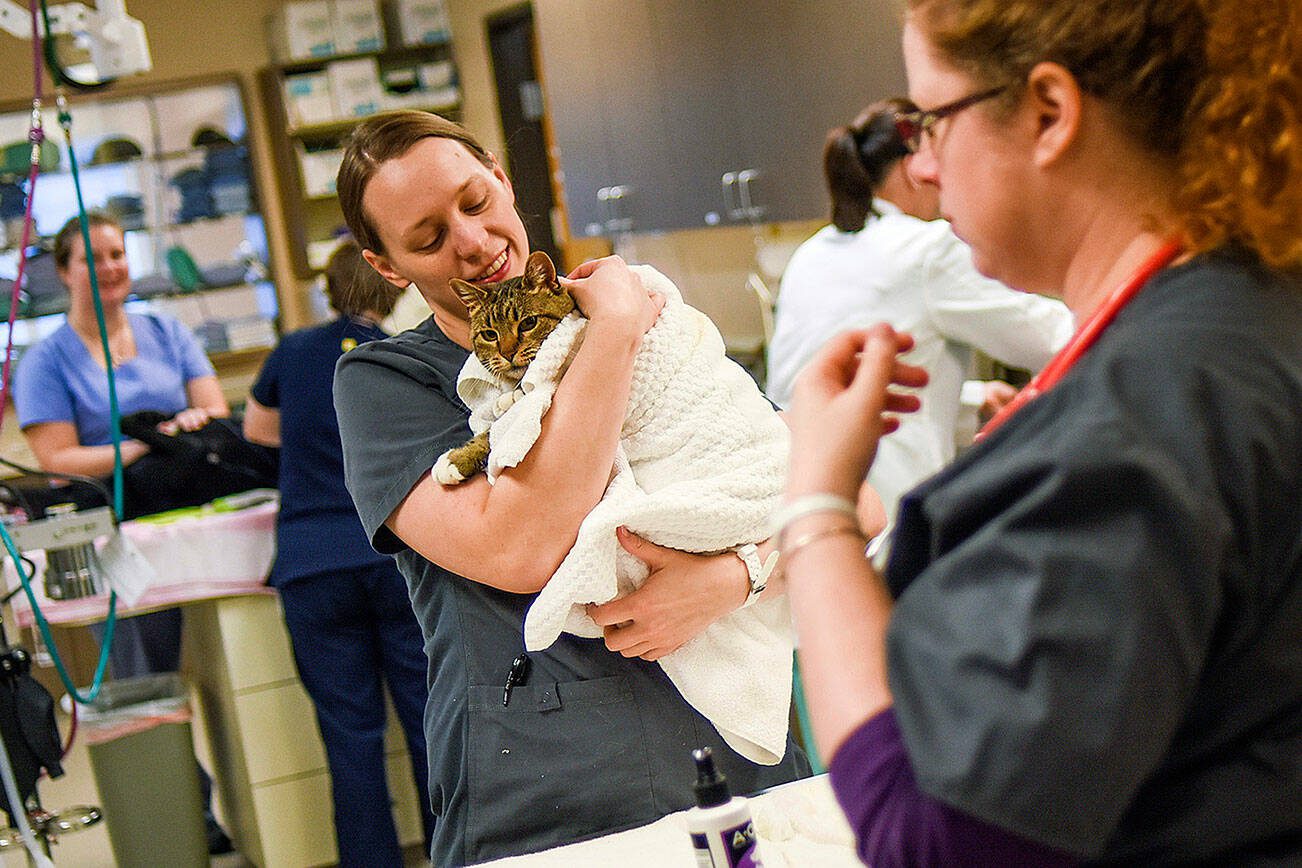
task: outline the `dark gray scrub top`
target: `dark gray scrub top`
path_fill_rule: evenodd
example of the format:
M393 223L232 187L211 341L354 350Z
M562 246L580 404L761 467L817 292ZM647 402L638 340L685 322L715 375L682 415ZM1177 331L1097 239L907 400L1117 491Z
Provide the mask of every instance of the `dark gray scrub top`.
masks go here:
M898 601L888 636L889 672L896 712L919 784L926 792L977 817L1102 864L1302 864L1302 321L1302 287L1222 254L1200 258L1155 277L1063 381L904 500L886 579Z
M658 664L626 659L607 650L601 641L563 635L548 651L532 653L532 671L525 685L513 688L508 708L502 705L505 681L514 657L523 650L522 624L533 595L510 594L454 575L413 552L382 524L443 451L469 439L468 411L456 396L455 381L468 353L445 337L431 318L416 329L358 347L342 357L337 368L334 395L344 449L346 482L375 548L393 554L408 583L429 660L429 695L425 717L432 807L437 820L431 854L435 865L456 865L533 851L645 823L692 805L693 748L710 745L735 794L743 794L809 775L808 761L789 739L785 761L773 767L756 766L728 749L708 722L683 701Z

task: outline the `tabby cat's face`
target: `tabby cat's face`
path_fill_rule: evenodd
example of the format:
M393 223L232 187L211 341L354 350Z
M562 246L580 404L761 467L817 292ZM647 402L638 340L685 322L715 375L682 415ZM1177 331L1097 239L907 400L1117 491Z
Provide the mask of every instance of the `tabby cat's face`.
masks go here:
M575 306L572 296L559 284L553 264L545 252L537 251L529 255L523 276L494 283L472 283L455 279L449 282L467 308L473 350L483 365L494 374L513 380L519 379L545 339Z

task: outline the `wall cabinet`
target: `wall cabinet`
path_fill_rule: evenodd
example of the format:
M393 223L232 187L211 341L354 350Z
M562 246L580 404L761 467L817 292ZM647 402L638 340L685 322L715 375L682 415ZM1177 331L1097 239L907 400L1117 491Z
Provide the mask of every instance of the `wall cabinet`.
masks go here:
M274 286L266 280L267 242L247 146L246 108L241 85L235 77L219 77L69 98L73 140L86 207L112 212L123 224L136 304L168 310L194 328L210 353L274 344L276 336L273 323L278 311ZM68 301L47 248L51 236L78 211L70 157L52 105L42 113L49 160L37 180L33 208L37 245L30 249L19 312L24 319L14 330L19 346L37 341L60 324ZM27 131L31 106L0 106L0 142L12 142L0 173L0 214L4 229L0 252L0 313L7 314L18 262L23 210L27 195Z
M321 271L344 222L335 192L335 179L342 156L341 142L361 118L388 109L411 108L435 112L455 120L460 118L460 90L450 41L364 53L320 58L273 66L260 72L261 89L268 112L294 273L305 279Z
M848 122L869 102L906 91L900 44L900 12L893 0L822 0L798 5L776 0L701 3L696 0L535 0L535 14L551 121L558 150L571 233L578 235L609 235L617 232L678 229L732 223L816 219L828 212L820 155L827 129Z

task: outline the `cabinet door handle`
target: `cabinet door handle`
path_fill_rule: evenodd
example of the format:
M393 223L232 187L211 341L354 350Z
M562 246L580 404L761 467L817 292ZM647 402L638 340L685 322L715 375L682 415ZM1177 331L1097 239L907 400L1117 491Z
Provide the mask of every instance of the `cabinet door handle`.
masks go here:
M725 212L729 219L734 220L739 219L742 215L734 196L734 189L737 185L738 179L738 172L725 172L721 177L721 186Z
M756 222L762 217L764 208L754 204L751 192L751 181L761 174L758 170L748 168L737 173L737 184L739 191L739 195L741 214L748 220Z
M623 200L632 193L632 188L626 185L614 185L598 189L597 194L598 199L603 203L603 209L606 215L605 226L608 233L628 232L632 230L633 220L627 214L623 206Z

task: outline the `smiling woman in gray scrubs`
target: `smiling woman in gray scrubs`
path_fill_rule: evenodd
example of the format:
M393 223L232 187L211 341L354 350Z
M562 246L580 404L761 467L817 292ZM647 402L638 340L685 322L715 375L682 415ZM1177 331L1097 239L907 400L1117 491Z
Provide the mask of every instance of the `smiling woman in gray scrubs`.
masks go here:
M428 113L394 112L361 123L349 141L338 185L346 217L369 262L393 284L418 286L434 314L415 330L357 348L340 359L334 390L350 491L374 546L398 559L424 632L430 671L426 722L432 803L437 822L431 857L437 865L460 864L535 850L648 822L691 804L692 748L709 743L736 792L747 792L807 775L808 763L792 743L779 766L757 766L729 751L707 721L687 705L654 661L747 599L747 568L736 555L692 556L631 542L653 568L646 586L626 600L629 617L599 641L564 634L549 650L531 655L531 668L507 678L523 646L521 629L527 607L567 552L585 515L599 499L609 478L629 388L633 356L660 309L620 259L606 259L580 267L567 284L589 321L586 336L544 420L544 433L525 461L491 485L481 476L445 490L428 473L437 455L469 438L468 411L455 395L455 380L470 346L466 313L447 280L497 281L522 273L529 249L509 180L497 162L461 128Z

